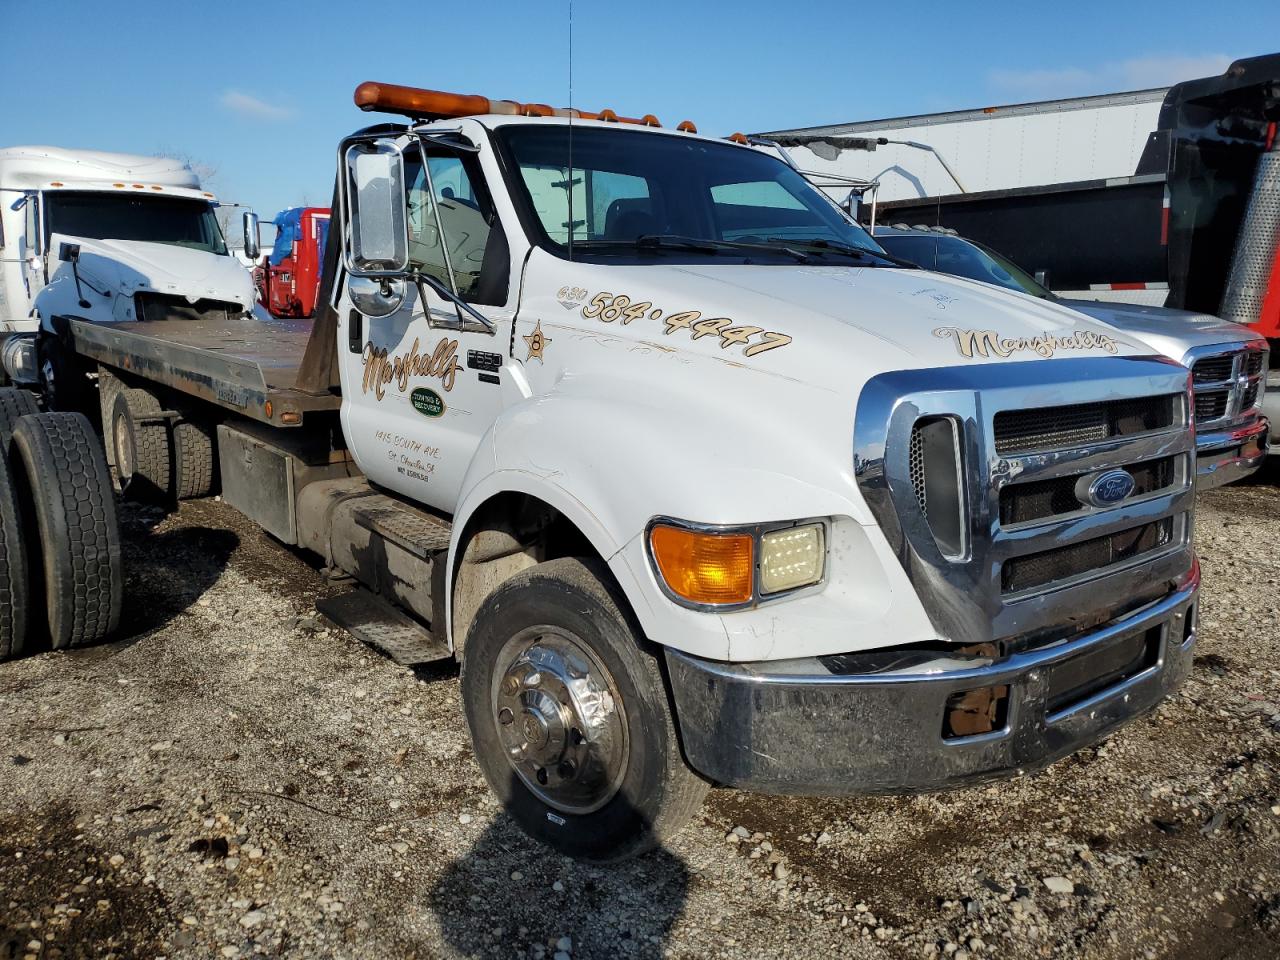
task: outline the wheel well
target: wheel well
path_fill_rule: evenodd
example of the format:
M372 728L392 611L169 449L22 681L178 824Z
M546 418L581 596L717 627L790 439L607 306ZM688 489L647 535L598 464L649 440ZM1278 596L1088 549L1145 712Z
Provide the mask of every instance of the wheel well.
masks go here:
M523 570L546 561L563 557L593 557L605 562L588 539L571 520L553 506L529 494L506 492L494 496L481 505L468 520L459 544L458 561L452 572L452 634L455 656L460 658L467 634L481 604L501 584Z

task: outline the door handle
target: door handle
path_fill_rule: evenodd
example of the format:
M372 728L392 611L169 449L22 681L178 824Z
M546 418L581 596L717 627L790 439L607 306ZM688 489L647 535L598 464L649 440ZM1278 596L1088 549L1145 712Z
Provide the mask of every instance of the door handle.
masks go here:
M349 314L348 327L348 351L356 355L362 353L364 348L363 323L363 315L353 309Z

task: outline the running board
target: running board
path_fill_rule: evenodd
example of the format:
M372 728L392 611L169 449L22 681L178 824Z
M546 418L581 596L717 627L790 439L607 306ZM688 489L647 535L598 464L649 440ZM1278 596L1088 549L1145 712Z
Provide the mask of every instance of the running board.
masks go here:
M382 494L361 497L354 509L354 517L358 525L394 544L421 560L431 562L438 553L448 550L452 525Z
M363 642L381 651L399 665L412 666L451 658L452 654L445 644L438 642L429 630L389 603L368 591L358 589L349 593L318 601L316 605L318 611L337 626L346 630Z

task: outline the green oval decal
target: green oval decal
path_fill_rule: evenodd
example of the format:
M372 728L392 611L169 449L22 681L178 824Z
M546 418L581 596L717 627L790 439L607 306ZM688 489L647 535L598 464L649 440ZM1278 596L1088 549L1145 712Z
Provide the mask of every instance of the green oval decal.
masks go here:
M425 387L419 387L412 391L410 398L412 404L417 411L427 417L440 417L445 411L445 404L441 396L433 390Z

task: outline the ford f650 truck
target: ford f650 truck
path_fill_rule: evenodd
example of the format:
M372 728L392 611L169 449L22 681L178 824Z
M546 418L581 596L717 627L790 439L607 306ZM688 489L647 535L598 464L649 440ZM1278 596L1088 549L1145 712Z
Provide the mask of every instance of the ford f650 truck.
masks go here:
M118 469L179 497L212 454L181 455L171 424L214 425L222 497L283 542L307 549L363 586L320 605L326 615L404 664L456 657L475 758L508 810L529 833L571 855L607 861L646 850L691 818L711 783L785 795L929 791L1037 770L1155 707L1189 672L1200 571L1192 547L1195 458L1189 371L1077 313L897 262L788 164L760 149L642 120L368 83L356 89L357 105L410 118L357 132L339 145L335 223L318 318L262 329L222 313L97 322L69 312L43 321L40 344L95 386ZM10 412L16 514L27 550L86 588L96 620L36 595L56 616L55 645L89 641L119 618L118 561L59 475L30 466L87 450L87 419L74 412ZM58 517L78 532L69 560L48 534ZM103 457L82 453L96 478Z

